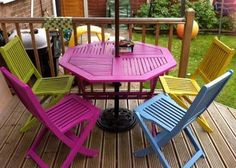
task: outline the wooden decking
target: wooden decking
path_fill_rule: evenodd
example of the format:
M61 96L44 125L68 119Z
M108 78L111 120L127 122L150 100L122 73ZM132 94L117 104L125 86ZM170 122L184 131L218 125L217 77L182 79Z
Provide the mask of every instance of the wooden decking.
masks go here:
M136 168L154 168L161 167L158 158L153 154L143 158L137 158L133 157L132 152L147 145L147 143L139 126L137 124L133 129L127 132L116 134L103 131L96 126L87 142L88 147L99 149L100 153L98 157L94 158L87 158L78 154L73 163L72 167L89 168L113 168L117 167L122 168L127 168L131 167ZM205 151L206 157L199 160L195 166L199 168L211 167L216 168L227 167L231 168L236 166L236 110L225 106L215 102L208 109L204 114L209 123L214 130L214 132L209 134L203 131L195 121L192 125L193 130ZM17 167L32 168L37 166L31 159L25 159L25 153L27 149L32 143L35 137L38 133L41 127L39 123L29 131L23 134L18 131L27 118L29 113L15 95L8 106L8 107L0 111L0 167L10 167L15 168ZM68 152L68 148L54 137L52 134L48 134L44 139L38 151L47 163L52 167L59 167ZM163 149L172 167L179 167L189 158L189 154L192 153L192 148L189 143L184 134L179 134ZM131 110L142 101L136 100L122 100L120 103L122 107L127 107ZM113 106L113 101L97 100L93 102L99 107L103 109L108 108Z

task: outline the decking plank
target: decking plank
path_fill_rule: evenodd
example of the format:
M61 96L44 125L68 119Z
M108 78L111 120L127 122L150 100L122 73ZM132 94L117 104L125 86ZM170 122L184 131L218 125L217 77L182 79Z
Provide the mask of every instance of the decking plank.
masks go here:
M58 151L60 143L59 139L53 134L50 131L49 140L48 138L47 143L44 149L43 153L42 158L45 162L46 163L50 166L48 167L52 167L52 166L56 157L56 155Z
M20 106L17 106L17 108L14 108L12 114L13 115L10 115L4 123L0 131L1 131L0 138L0 152L3 147L5 143L5 142L11 134L13 131L15 126L19 119L23 114L25 109L22 108L24 108L22 104L20 102Z
M236 158L236 140L235 133L234 133L229 125L230 120L232 122L228 116L228 119L228 120L225 119L224 114L224 113L229 112L227 108L222 108L221 106L221 112L217 105L214 106L211 107L214 107L217 111L216 115L212 115L214 118L216 122L217 127L218 127L220 132L225 140L225 141L231 150L235 158ZM233 122L232 125L234 125ZM229 116L231 115L227 115Z
M3 75L1 71L0 73L0 94L1 92L0 100L1 104L0 102L0 114L1 116L1 112L4 111L5 107L9 105L9 104L12 100L13 97L9 88ZM0 125L1 127L1 123Z
M117 162L116 163L117 159L117 135L118 134L114 133L107 132L105 130L104 135L103 147L102 160L102 168L116 168ZM106 108L113 108L114 106L114 101L108 99Z
M151 154L146 157L147 159L147 166L150 167L161 167L161 165L160 161L155 153L152 152ZM145 148L150 146L150 145L146 138L144 133L142 135L143 137L142 138L144 139L144 143L145 145L144 146ZM150 130L151 130L151 126L152 127L150 122L147 122L147 125ZM139 100L139 104L142 104L144 101L145 100Z
M20 102L18 98L15 95L8 104L0 109L0 132L1 130L1 129L5 123L7 120L8 122L8 118L11 117L11 116L13 113L15 109L19 103Z
M23 134L19 131L20 129L23 125L28 116L28 114L23 112L26 110L22 105L18 110L14 111L12 118L11 122L9 126L10 128L11 126L11 130L8 137L5 139L2 147L0 151L0 162L2 167L6 167L7 163L8 164L11 157L15 152L23 136ZM13 122L15 123L12 123Z
M196 151L194 147L188 138L186 134L183 134L184 136L185 141L188 147L189 151L191 155L191 158L195 153ZM200 168L204 167L205 168L209 167L209 165L206 159L205 158L201 158L195 163L195 167L199 167ZM199 143L199 140L193 129L193 126L192 128L191 124L189 128L191 129L193 136L195 136Z
M68 154L70 149L64 144L61 142L60 141L59 149L57 155L55 159L54 166L52 167L59 167L61 166L63 162L66 158Z
M179 165L178 158L176 156L175 149L172 141L171 141L163 148L163 152L166 158L169 162L171 167L179 167Z
M161 167L161 164L159 159L155 153L153 152L151 152L147 157L148 163L148 167L155 167L156 166L157 167ZM145 134L143 134L145 143L147 145L144 147L149 147L150 145L145 136ZM151 124L148 125L151 130Z
M130 132L118 133L120 134L105 132L96 126L92 132L86 144L91 148L100 150L99 156L94 158L88 158L78 154L75 159L71 167L102 168L116 168L120 167L145 168L152 168L161 167L158 157L154 153L142 158L137 158L133 156L133 152L146 146L147 143L140 127L137 124ZM204 114L210 126L214 129L213 133L205 133L200 126L195 122L190 126L199 141L206 155L206 157L197 161L195 167L199 168L204 167L236 167L235 154L235 144L236 128L235 124L236 120L236 110L217 103L213 103ZM17 167L28 168L37 167L37 166L32 159L25 159L25 153L34 140L35 136L41 128L41 124L39 123L29 131L23 134L18 131L25 121L29 114L23 105L14 97L15 104L13 103L9 109L4 110L4 113L0 113L0 120L3 122L2 127L0 130L1 145L0 156L1 167ZM47 133L39 147L38 153L44 157L48 163L51 163L52 167L57 168L67 155L69 151L68 147L61 143L57 142L56 138ZM189 153L192 154L193 150L184 134L180 134L165 146L163 150L167 159L170 163L172 167L179 167L179 161L181 163L189 159ZM121 100L120 106L132 109L138 105L138 100L133 100L125 101ZM103 108L113 107L113 100L106 101L102 100L96 100L96 106Z
M224 163L222 162L221 158L218 153L217 149L215 148L214 144L211 140L209 133L205 132L199 124L195 121L194 123L193 121L192 127L198 139L200 144L204 151L206 156L205 157L204 159L199 159L202 160L206 160L209 164L211 167L215 167L219 166L220 167L224 167ZM198 160L197 164L197 166L199 162ZM201 168L201 166L198 167ZM209 119L208 120L209 122Z
M214 115L211 115L212 119L213 117L215 121L215 123L217 126L219 130L219 131L222 135L222 136L230 149L231 149L232 154L233 152L234 157L236 157L236 145L231 145L229 144L234 144L236 139L235 136L235 135L229 127L227 122L225 120L223 116L221 115L224 113L225 109L222 109L222 107L220 112L219 109L215 104L215 106L211 106L209 109L210 111L212 107L212 112L213 110L215 111ZM236 164L235 165L236 167Z
M46 145L49 138L50 133L48 131L45 136L43 138L37 149L37 153L40 157L41 156L43 155L43 151L44 151ZM30 158L28 158L24 163L23 167L26 168L37 168L37 164ZM35 130L35 127L31 128L31 129ZM39 131L40 131L43 129L41 128Z
M118 168L131 168L132 166L131 156L132 157L130 142L130 131L126 131L118 134L118 142L117 146L118 158ZM120 107L123 108L127 108L127 100L120 100Z
M132 153L136 151L137 150L141 149L145 147L144 143L143 134L141 129L137 123L134 128L130 131L131 133L131 143ZM142 158L138 158L133 156L132 159L132 164L134 168L148 168L147 157ZM138 101L136 100L129 100L128 103L129 109L133 109L138 106Z
M156 167L154 166L158 167L161 167L161 165L160 161L156 155L155 153L151 153L151 154L147 156L148 167ZM146 138L144 133L142 134L144 141L145 147L149 147L150 145ZM151 123L149 122L147 122L147 125L150 130L151 130ZM139 100L139 104L142 104L144 101L145 100Z
M26 153L28 149L31 145L34 139L38 133L39 129L40 131L41 124L38 122L35 126L36 129L35 130L33 129L28 130L26 133L22 133L23 135L23 137L19 143L19 144L16 150L13 154L10 160L9 159L9 164L6 166L9 168L21 167L25 161L26 159Z
M216 102L213 104L215 104L218 109L219 109L220 113L225 120L225 121L233 133L235 137L236 135L236 128L235 119L236 119L234 115L232 115L236 112L232 111L236 109L228 108L228 107Z
M220 156L226 167L236 167L235 163L236 164L235 158L232 153L228 146L227 145L222 135L219 131L219 129L216 124L215 126L215 120L210 116L215 114L215 109L212 109L212 106L215 104L213 104L208 108L209 113L207 113L205 113L205 116L209 124L214 131L212 131L214 132L209 134L212 141L214 145L215 145L218 152ZM208 114L211 113L211 115L210 114ZM222 122L224 122L223 120ZM235 166L233 166L234 164Z
M98 150L99 153L97 157L93 158L87 158L86 168L100 168L101 166L103 151L103 143L104 133L98 126L94 126L96 127L92 130L91 136L90 134L90 139L89 148ZM105 105L106 101L100 100L96 100L96 106L101 109L105 109Z
M74 158L72 164L71 163L71 168L75 168L79 167L84 168L86 164L86 159L87 157L83 155L77 154ZM76 134L78 135L81 128L81 125L79 125L75 130ZM89 139L90 138L88 138L83 145L87 147L88 147Z
M228 107L231 113L234 117L236 120L236 109L235 109Z
M182 166L189 160L191 156L190 157L190 152L186 143L184 137L183 133L181 133L177 135L173 138L172 143L173 141L173 145L175 149L178 160L180 165Z

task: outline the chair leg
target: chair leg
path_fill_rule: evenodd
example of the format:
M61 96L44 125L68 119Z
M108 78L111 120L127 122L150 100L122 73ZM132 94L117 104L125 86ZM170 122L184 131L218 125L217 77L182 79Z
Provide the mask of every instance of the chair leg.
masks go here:
M200 145L194 135L193 135L191 130L188 127L184 129L184 131L187 136L194 147L196 152L191 158L184 166L184 168L188 168L194 165L195 162L202 157L204 157L205 156L203 151Z
M27 152L27 157L31 157L39 166L39 167L43 168L47 168L49 167L40 157L36 152L36 149L40 143L44 135L47 133L48 130L45 126L40 132L38 136L36 138L29 150Z
M78 152L83 155L90 157L97 157L99 152L97 151L99 150L94 149L90 149L86 147L82 146L81 147Z
M72 161L76 155L78 151L78 149L77 148L73 148L67 156L66 160L64 161L61 167L62 168L68 168L70 165Z
M153 146L155 146L153 149L155 152L155 153L160 160L161 163L164 168L170 168L170 166L166 159L165 158L160 148L153 144ZM150 154L151 150L152 152L152 148L150 147L146 148L145 148L134 152L134 156L137 157L143 157L149 154Z
M76 145L74 148L72 148L70 152L67 156L67 157L63 163L61 167L62 168L68 168L76 155L79 151L82 151L80 150L82 146L81 146L85 140L87 138L80 138L80 142L77 144ZM85 152L84 150L83 152Z
M79 153L86 156L90 157L94 157L98 156L98 150L92 149L90 149L84 146L81 146L81 147L78 152ZM74 141L76 141L78 137L74 135L71 131L69 131L65 133L65 135Z
M168 94L172 97L171 98L175 100L177 104L178 104L182 107L186 109L188 109L188 107L181 98L181 97L178 96L173 94Z
M92 151L85 149L87 148L82 147L83 144L89 135L91 131L94 127L99 116L99 113L98 113L94 115L97 115L93 117L88 124L83 130L80 135L76 143L72 148L65 161L63 162L62 167L62 168L66 168L69 167L69 166L74 158L78 152L82 152L87 153Z
M76 146L75 148L71 149L71 150L66 159L63 163L61 167L62 168L68 168L73 160L77 153L86 154L84 155L93 157L97 156L98 153L95 153L95 151L93 151L82 146L78 146L80 145ZM81 140L80 142L81 144L83 140Z
M207 121L202 114L201 116L199 116L196 120L198 123L203 129L205 131L209 133L213 132L213 128L212 130L211 128L207 122Z
M152 134L154 138L157 134L158 132L156 125L153 123L151 124L152 128Z
M47 133L48 129L49 128L43 127L39 134L34 141L30 148L30 150L32 150L36 149L36 148L40 143L40 142L45 134Z
M140 127L141 126L144 133L151 146L147 148L140 150L134 153L136 157L137 156L144 156L150 153L151 149L153 150L160 160L161 163L164 168L170 168L170 166L163 153L161 150L160 146L153 136L149 130L147 126L144 122L143 120L138 117L137 118L139 122Z
M38 120L34 117L33 116L31 113L23 127L20 129L20 132L24 133L24 132L28 131L32 126L33 128L33 124L34 126L37 121Z
M135 157L143 157L151 153L151 149L152 151L151 147L149 147L142 149L138 150L133 153Z

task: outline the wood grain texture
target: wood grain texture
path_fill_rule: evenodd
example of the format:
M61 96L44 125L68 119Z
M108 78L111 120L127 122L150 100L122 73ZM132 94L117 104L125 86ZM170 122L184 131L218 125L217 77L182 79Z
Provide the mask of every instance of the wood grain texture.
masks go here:
M79 17L77 16L83 17L84 15L84 13L83 0L62 0L61 3L61 8L62 16L75 16Z
M12 96L7 84L4 77L3 76L1 72L0 73L0 94L1 92L0 97L0 115L1 113L1 112L6 106L7 105L9 104L12 98Z
M127 132L117 134L106 132L96 126L85 144L89 148L96 149L99 151L99 155L94 158L85 157L79 154L76 156L71 167L92 168L119 168L123 167L132 168L152 168L161 167L159 159L154 153L142 158L137 158L133 156L133 152L149 145L146 140L138 124L134 128ZM213 134L204 132L200 126L195 122L190 126L199 141L206 155L206 157L197 161L194 167L198 168L219 167L235 167L235 143L234 141L236 133L235 129L236 115L236 110L217 103L213 103L204 114L207 120L214 130ZM27 132L23 134L19 132L19 129L27 118L29 113L19 101L17 97L13 96L13 101L9 104L8 109L4 109L3 113L0 114L0 120L2 124L0 126L0 160L3 166L3 167L14 168L27 168L38 167L31 159L25 159L25 153L31 144L41 128L41 124L37 123L34 127ZM54 135L48 133L43 140L38 149L38 152L51 167L56 168L60 167L65 158L69 152L69 148L56 139ZM180 134L166 145L163 149L165 155L172 167L178 167L186 161L193 152L193 148L189 145L189 141L183 133ZM144 102L138 100L121 100L119 106L133 110L138 104ZM102 109L113 107L114 104L112 100L95 100L93 104ZM79 131L78 127L75 131Z

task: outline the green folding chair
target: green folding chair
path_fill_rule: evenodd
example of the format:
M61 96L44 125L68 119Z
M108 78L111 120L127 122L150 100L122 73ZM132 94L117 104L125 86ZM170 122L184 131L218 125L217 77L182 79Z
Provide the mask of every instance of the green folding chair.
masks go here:
M23 44L18 36L16 36L4 46L0 48L0 52L4 59L10 71L18 77L22 81L30 85L34 93L42 98L41 101L47 100L47 103L43 105L46 108L50 107L60 100L62 97L70 91L74 78L74 77L70 75L66 75L55 77L49 77L43 78L38 71L30 59L25 49L24 48ZM27 120L25 124L20 131L25 133L37 120L31 115Z

